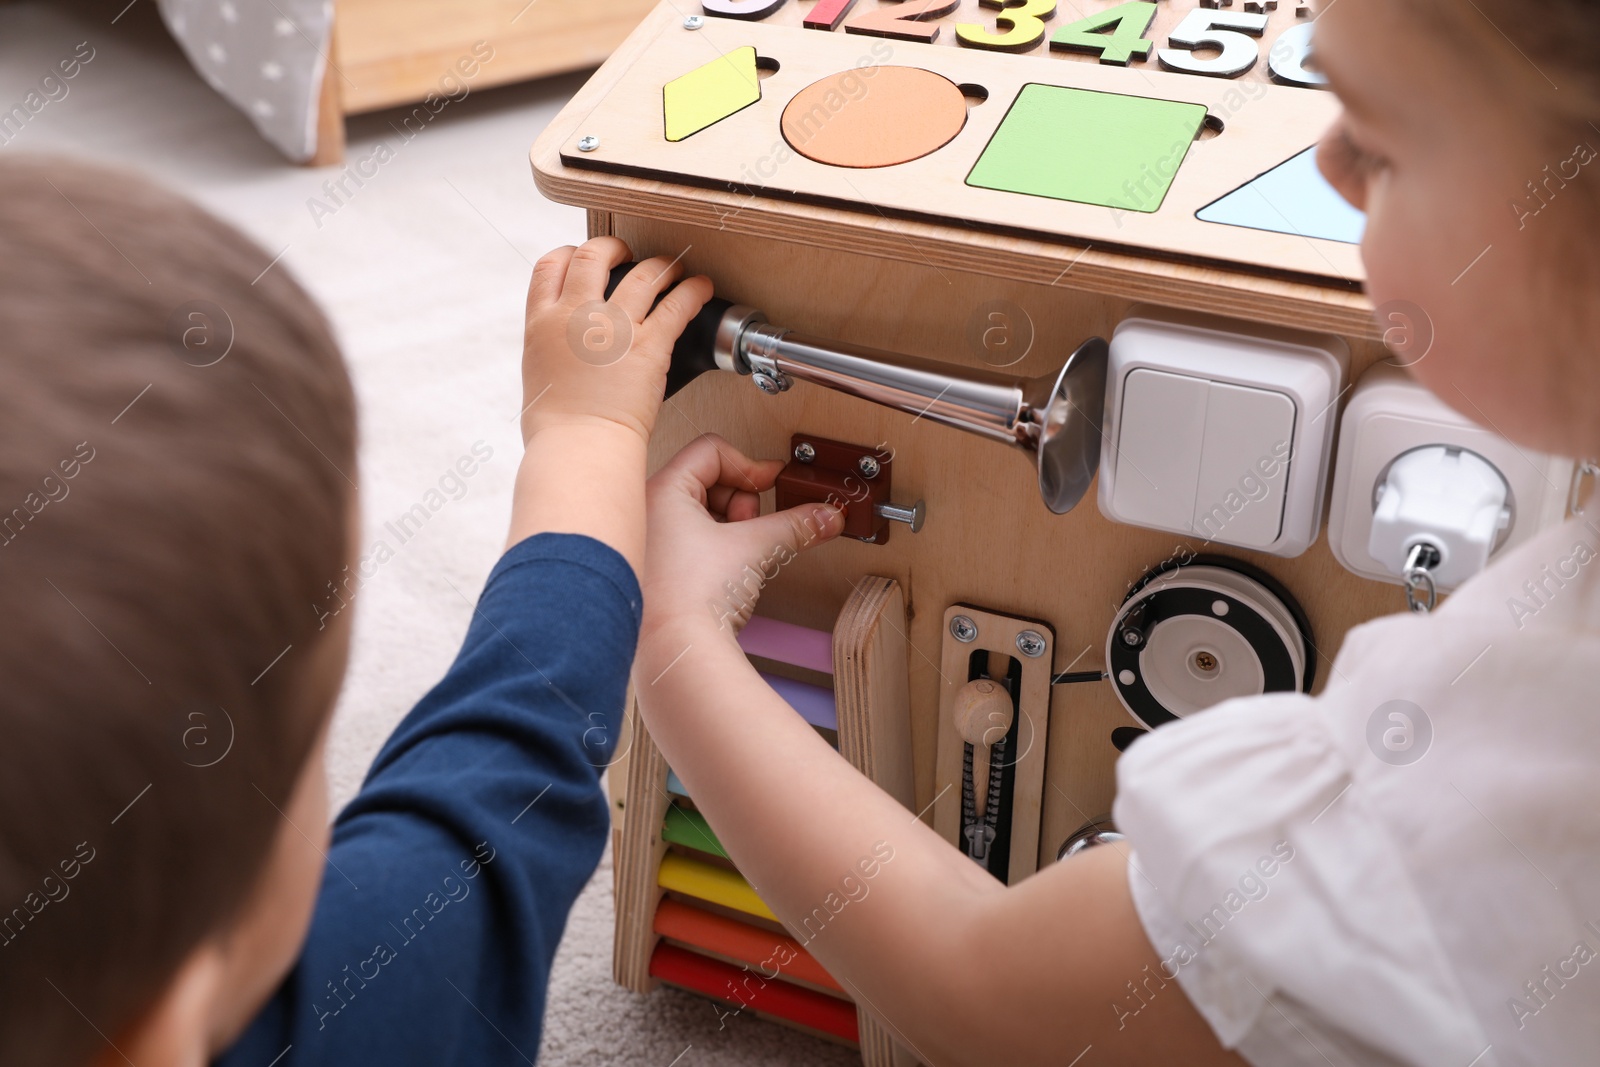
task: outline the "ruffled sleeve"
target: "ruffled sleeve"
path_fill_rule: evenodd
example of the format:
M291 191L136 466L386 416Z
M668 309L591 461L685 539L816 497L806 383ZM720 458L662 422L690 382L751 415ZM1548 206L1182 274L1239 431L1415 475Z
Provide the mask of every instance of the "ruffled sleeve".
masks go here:
M1342 694L1335 692L1318 699L1292 694L1233 701L1157 730L1134 745L1121 760L1115 819L1134 845L1129 882L1136 909L1169 978L1175 978L1223 1043L1259 1067L1469 1063L1482 1067L1492 1062L1400 855L1326 727Z

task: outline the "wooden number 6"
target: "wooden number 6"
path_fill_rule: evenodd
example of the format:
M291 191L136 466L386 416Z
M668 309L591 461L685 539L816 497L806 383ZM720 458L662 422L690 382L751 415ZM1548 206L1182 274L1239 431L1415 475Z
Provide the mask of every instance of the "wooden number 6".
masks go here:
M1002 9L996 17L997 25L1007 27L1004 33L991 33L980 23L963 23L956 26L957 39L961 45L990 50L1018 53L1030 50L1039 44L1046 32L1044 20L1053 17L1057 8L1056 0L980 0L981 6Z

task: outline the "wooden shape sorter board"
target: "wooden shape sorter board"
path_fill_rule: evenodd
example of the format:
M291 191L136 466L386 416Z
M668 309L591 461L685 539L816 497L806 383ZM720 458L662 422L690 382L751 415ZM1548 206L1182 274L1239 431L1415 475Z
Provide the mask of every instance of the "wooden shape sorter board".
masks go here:
M705 18L700 29L688 29L674 8L659 8L636 33L649 42L559 148L564 165L761 197L848 208L874 217L924 220L972 229L1059 239L1195 262L1225 263L1255 271L1357 284L1363 276L1356 248L1337 242L1203 221L1197 213L1305 148L1306 133L1329 125L1338 111L1332 95L1298 88L1257 84L1247 97L1228 80L926 44L725 18ZM825 93L805 112L814 138L824 136L829 124L856 125L877 106L874 76L895 67L914 67L960 87L969 105L964 126L944 146L892 167L833 166L806 157L785 134L784 109L809 86L834 76L851 90ZM753 47L764 70L760 99L681 142L669 142L660 129L661 87L711 61ZM1137 101L1117 107L1048 108L1064 90ZM1017 166L1030 155L1028 141L1041 160L1074 161L1073 176L1053 177L1044 166ZM587 152L577 146L586 136L599 141Z

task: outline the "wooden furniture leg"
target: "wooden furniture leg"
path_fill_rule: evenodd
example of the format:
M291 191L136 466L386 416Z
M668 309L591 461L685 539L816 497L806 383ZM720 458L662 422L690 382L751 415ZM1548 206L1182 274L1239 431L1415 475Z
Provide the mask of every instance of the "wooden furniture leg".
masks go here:
M346 131L340 75L334 64L334 58L337 54L337 23L329 36L327 61L319 95L315 153L306 162L307 166L317 167L338 165L344 161L346 142Z

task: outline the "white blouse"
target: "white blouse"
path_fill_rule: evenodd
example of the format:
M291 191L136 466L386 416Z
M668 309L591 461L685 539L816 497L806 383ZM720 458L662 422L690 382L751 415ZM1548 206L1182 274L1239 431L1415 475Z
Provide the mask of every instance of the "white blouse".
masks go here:
M1141 976L1115 1010L1125 1026L1175 979L1224 1043L1257 1067L1470 1067L1600 1064L1600 522L1575 519L1508 552L1430 616L1386 616L1350 631L1322 695L1278 694L1231 701L1160 729L1137 742L1120 760L1115 820L1134 845L1129 885L1144 928L1164 961L1160 972Z

